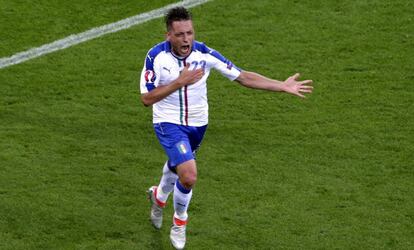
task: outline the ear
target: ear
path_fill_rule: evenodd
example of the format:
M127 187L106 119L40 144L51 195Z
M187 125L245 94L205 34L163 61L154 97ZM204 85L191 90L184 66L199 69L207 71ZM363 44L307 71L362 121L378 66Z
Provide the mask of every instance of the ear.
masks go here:
M170 35L171 35L169 31L168 30L165 34L165 37L167 41L170 41Z

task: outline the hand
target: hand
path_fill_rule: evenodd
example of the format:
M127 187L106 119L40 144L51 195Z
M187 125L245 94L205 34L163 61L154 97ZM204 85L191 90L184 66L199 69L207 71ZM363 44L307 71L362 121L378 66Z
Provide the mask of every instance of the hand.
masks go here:
M194 83L200 80L204 75L204 70L202 69L189 70L190 64L187 64L181 72L179 78L177 79L180 85L183 86L189 85Z
M291 94L298 96L302 98L306 98L305 97L302 93L312 93L313 90L313 86L309 86L308 84L312 84L313 81L311 80L298 81L300 75L301 74L297 73L295 75L291 76L284 81L283 86L284 91Z

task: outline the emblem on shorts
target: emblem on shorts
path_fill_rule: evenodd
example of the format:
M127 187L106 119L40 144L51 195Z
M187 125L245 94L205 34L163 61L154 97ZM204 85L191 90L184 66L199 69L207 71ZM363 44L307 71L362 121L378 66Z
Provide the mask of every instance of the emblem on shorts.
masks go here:
M188 151L186 147L186 144L183 142L181 142L177 144L178 149L181 154L186 154Z
M155 80L155 73L151 70L147 70L145 73L145 78L146 82L154 82Z

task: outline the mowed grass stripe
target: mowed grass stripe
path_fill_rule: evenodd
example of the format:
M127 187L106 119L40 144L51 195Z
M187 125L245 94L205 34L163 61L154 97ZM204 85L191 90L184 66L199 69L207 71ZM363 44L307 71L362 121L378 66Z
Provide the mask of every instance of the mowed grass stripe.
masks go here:
M186 0L178 3L171 4L161 8L124 19L117 22L90 29L90 30L75 35L71 35L67 37L45 45L22 52L16 54L10 57L0 58L0 69L17 64L60 50L100 37L107 34L130 28L131 27L156 18L162 17L168 9L179 6L183 6L189 8L202 4L211 0Z

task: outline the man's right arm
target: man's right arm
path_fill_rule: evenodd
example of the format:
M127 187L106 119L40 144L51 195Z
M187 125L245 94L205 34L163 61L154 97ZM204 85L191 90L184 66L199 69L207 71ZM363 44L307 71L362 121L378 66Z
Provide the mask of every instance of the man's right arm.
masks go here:
M151 91L141 95L141 101L145 106L149 106L163 99L182 87L188 85L192 84L198 81L203 77L204 73L203 69L192 70L188 70L190 65L191 64L187 64L187 65L183 70L178 78L169 84L157 87L152 90Z

